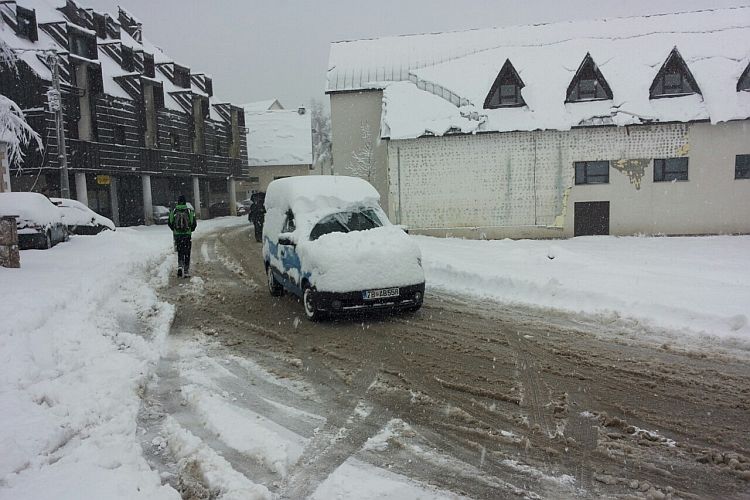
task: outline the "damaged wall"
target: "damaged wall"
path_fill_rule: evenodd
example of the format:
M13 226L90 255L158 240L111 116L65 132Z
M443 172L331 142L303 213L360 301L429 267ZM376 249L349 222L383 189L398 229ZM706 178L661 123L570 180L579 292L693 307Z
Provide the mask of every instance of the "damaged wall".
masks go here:
M736 154L750 153L750 125L743 121L717 125L703 124L665 124L644 126L581 128L568 131L535 131L437 137L388 142L389 216L419 232L480 238L521 237L568 237L573 235L573 203L580 201L610 201L610 234L656 233L673 234L696 234L726 232L750 232L750 219L742 216L750 209L750 180L734 180L734 159ZM653 158L667 158L689 156L689 180L685 182L653 182ZM609 184L575 186L574 181L574 161L610 160Z

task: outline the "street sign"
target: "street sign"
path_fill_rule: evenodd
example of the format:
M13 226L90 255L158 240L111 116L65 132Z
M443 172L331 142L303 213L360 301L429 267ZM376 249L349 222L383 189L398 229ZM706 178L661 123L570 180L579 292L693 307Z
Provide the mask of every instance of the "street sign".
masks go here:
M108 175L97 175L96 177L96 181L98 185L110 185L111 183L111 177Z

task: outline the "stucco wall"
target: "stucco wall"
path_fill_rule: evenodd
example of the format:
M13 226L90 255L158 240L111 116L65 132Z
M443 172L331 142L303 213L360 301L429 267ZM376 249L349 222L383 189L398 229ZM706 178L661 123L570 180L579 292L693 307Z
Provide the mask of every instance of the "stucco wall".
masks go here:
M388 206L387 147L386 142L380 140L380 132L382 101L382 91L376 90L362 91L330 94L332 133L333 172L338 175L357 175L356 171L352 169L353 155L358 152L361 157L365 146L363 138L363 126L369 126L372 149L373 171L369 179L360 171L359 176L365 178L377 189L381 196L381 204L384 208Z
M285 177L292 176L309 175L310 171L310 165L280 165L278 166L251 166L249 169L249 177L258 177L259 182L247 182L243 183L243 187L248 187L253 190L266 192L269 183L277 177Z
M587 128L568 131L541 131L442 137L390 142L388 146L389 210L392 219L427 234L493 238L506 237L570 237L574 231L573 208L576 201L610 201L610 234L660 233L669 234L694 234L732 232L750 232L750 180L734 180L735 154L750 154L750 121L717 124L665 124L648 126ZM653 183L653 158L689 156L689 181ZM609 185L574 185L574 161L611 160Z

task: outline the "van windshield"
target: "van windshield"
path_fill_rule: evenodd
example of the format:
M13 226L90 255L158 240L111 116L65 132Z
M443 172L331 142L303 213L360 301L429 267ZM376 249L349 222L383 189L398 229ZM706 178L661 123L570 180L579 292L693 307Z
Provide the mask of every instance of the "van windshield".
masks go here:
M337 232L347 233L354 231L359 231L371 229L382 226L382 223L373 209L364 209L335 213L324 218L317 224L316 224L310 234L310 240L313 241L326 234Z

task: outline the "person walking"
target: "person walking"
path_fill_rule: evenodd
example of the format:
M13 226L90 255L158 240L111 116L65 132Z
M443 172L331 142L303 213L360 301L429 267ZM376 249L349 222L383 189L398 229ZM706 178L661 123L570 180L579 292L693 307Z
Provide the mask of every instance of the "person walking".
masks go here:
M177 203L173 210L170 211L168 225L173 232L174 241L178 256L178 268L177 273L178 277L185 277L189 276L192 240L191 239L192 232L196 229L197 223L194 210L187 206L185 196L180 195Z
M264 202L264 197L259 193L254 193L251 197L251 204L248 215L248 219L254 226L254 232L256 241L259 242L262 240L262 236L265 213Z

